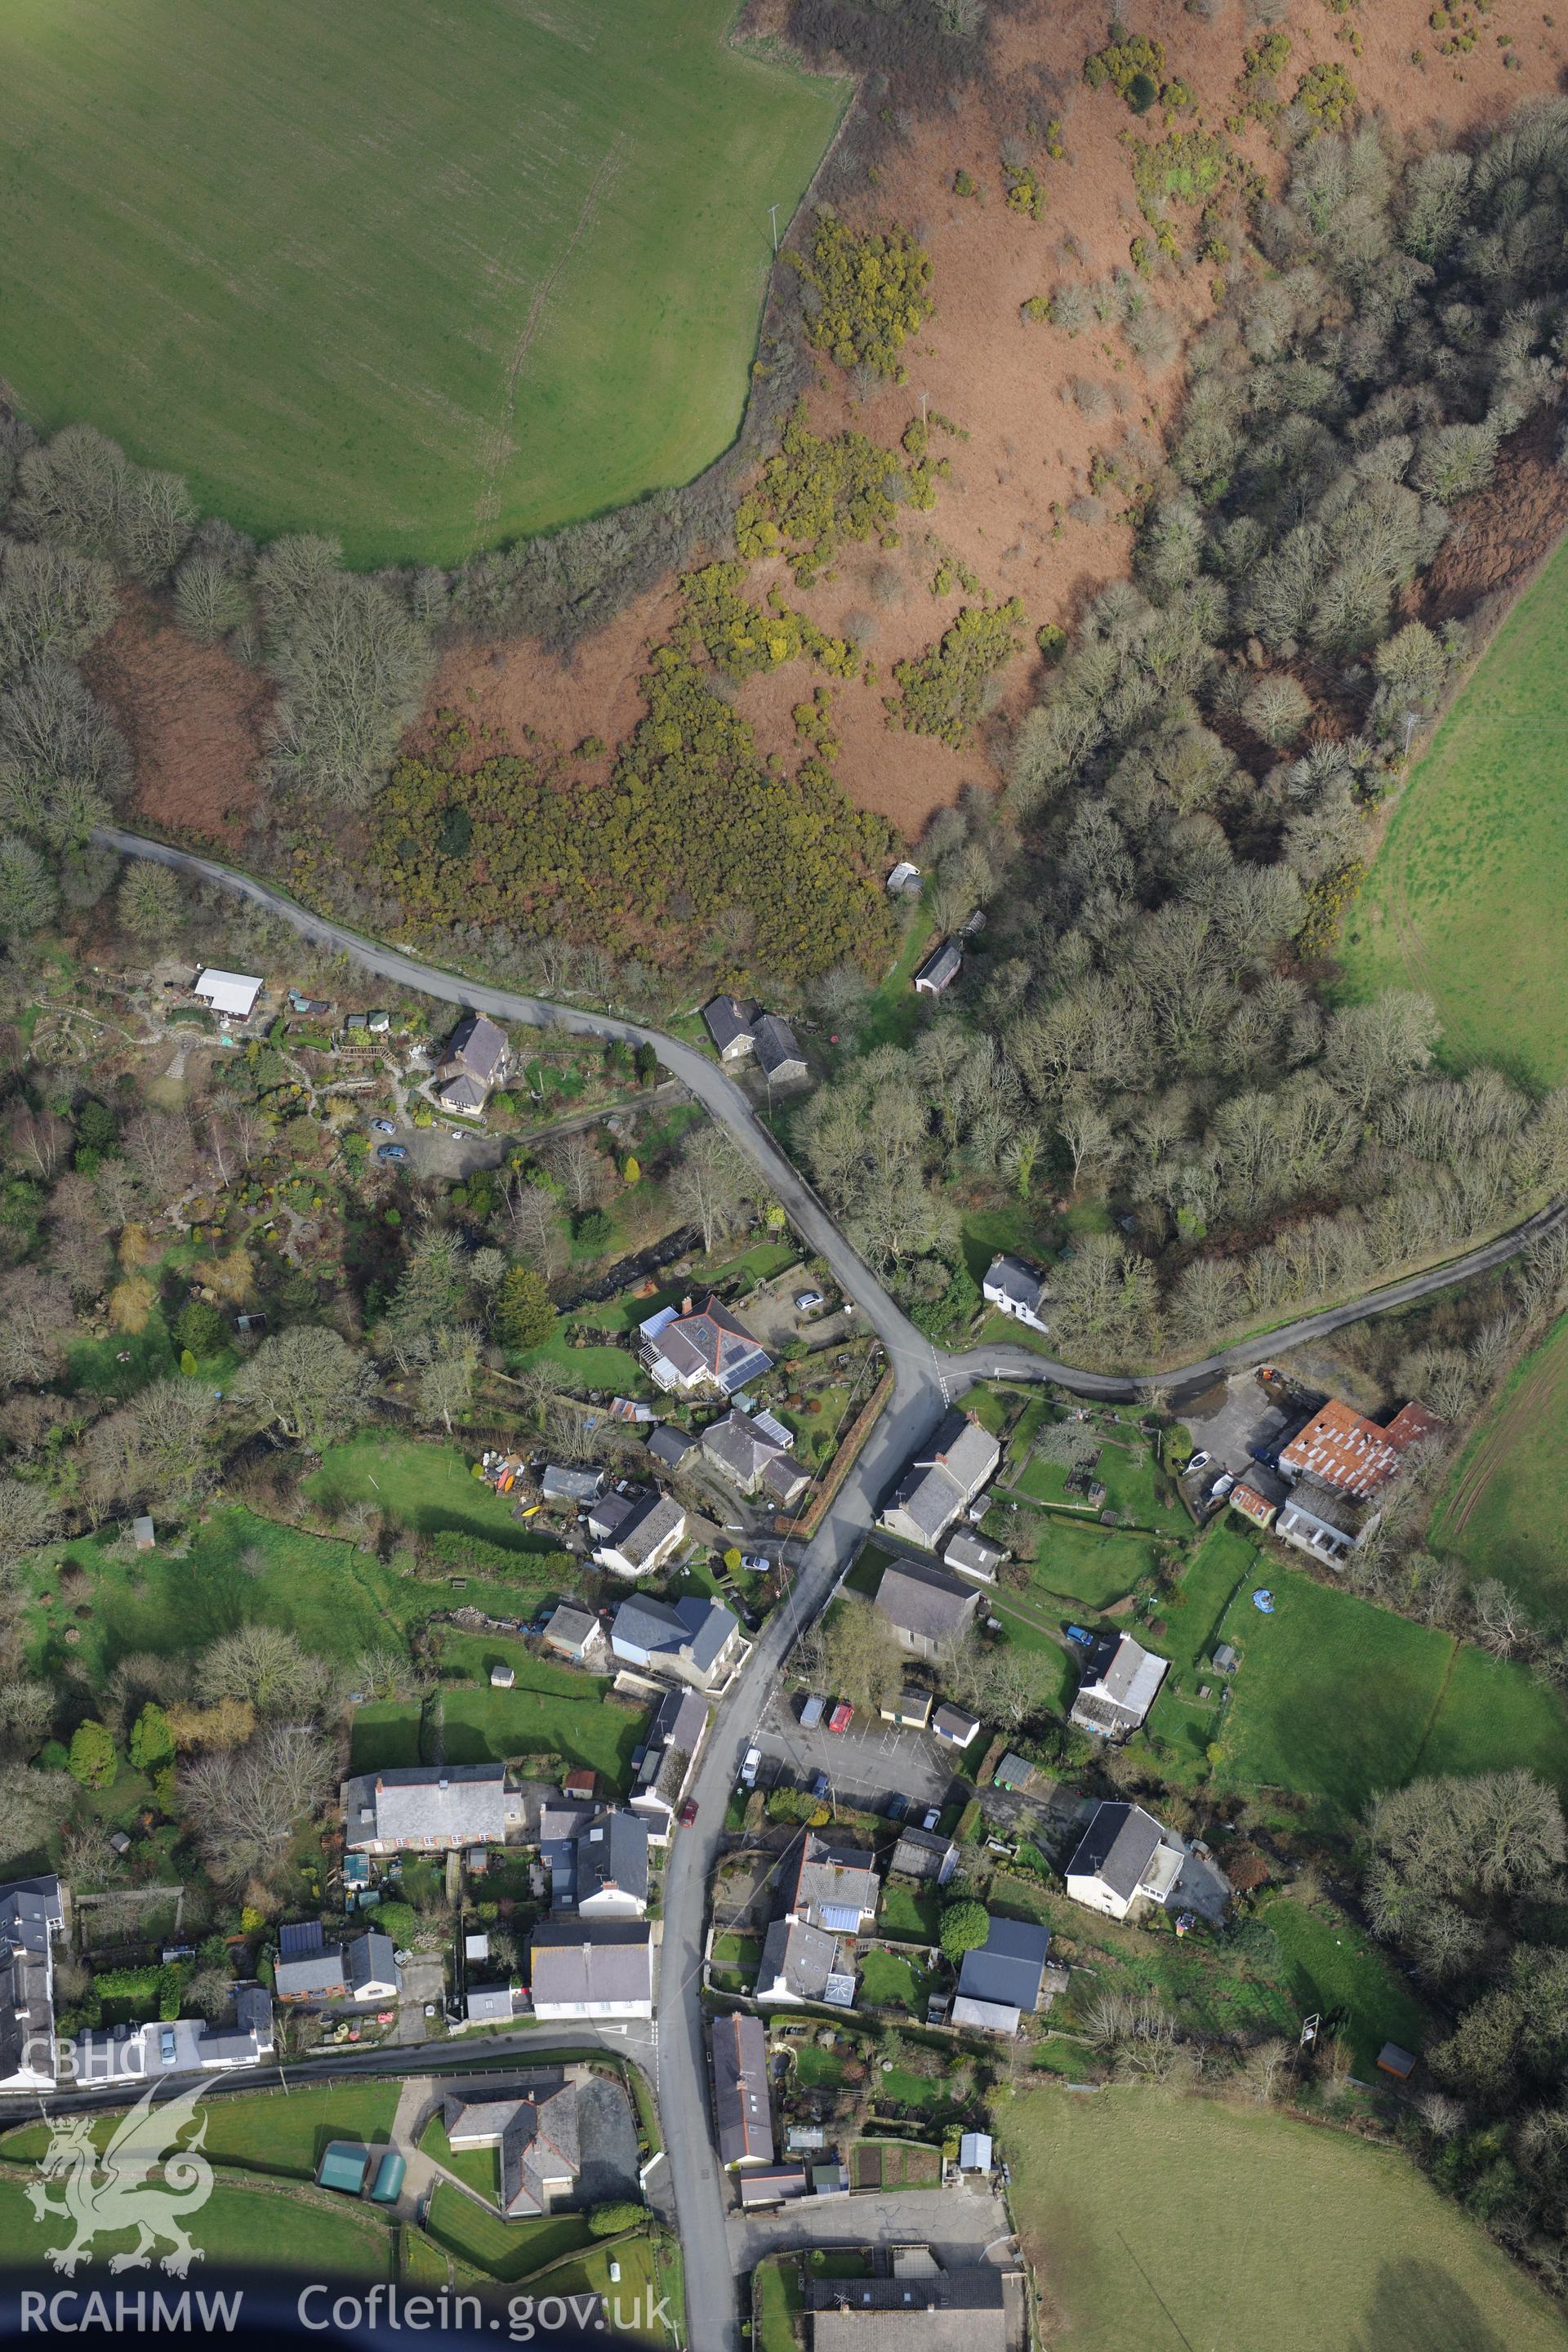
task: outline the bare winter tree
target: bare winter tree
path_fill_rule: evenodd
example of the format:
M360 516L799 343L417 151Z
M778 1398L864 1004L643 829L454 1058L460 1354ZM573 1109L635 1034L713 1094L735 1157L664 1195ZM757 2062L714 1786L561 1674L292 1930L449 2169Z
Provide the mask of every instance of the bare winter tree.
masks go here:
M195 1832L209 1870L222 1885L242 1885L252 1876L267 1877L283 1858L298 1823L324 1801L332 1786L332 1759L325 1740L306 1727L277 1726L262 1730L242 1748L196 1757L179 1774L180 1809Z
M681 1215L699 1226L704 1253L710 1252L718 1240L733 1229L745 1192L747 1170L728 1133L717 1125L707 1124L694 1130L686 1140L672 1181L671 1194Z

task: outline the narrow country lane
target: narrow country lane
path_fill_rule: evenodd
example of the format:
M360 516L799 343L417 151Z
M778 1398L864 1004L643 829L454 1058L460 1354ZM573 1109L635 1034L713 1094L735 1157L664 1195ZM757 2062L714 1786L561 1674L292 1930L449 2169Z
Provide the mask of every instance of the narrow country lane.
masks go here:
M883 1345L895 1377L894 1395L800 1565L789 1597L766 1622L742 1675L720 1708L693 1786L699 1818L674 1838L667 1868L656 2046L657 2084L686 2269L691 2352L740 2352L739 2303L727 2245L725 2196L709 2121L708 2058L700 1987L706 1895L742 1751L763 1717L798 1632L819 1612L874 1519L879 1496L957 1396L984 1376L1057 1383L1080 1395L1124 1402L1156 1385L1180 1404L1229 1372L1500 1265L1565 1215L1558 1203L1507 1234L1429 1270L1149 1380L1092 1372L1011 1344L984 1346L958 1356L942 1353L912 1325L840 1232L814 1190L783 1152L739 1087L696 1048L653 1029L486 984L443 971L302 908L267 883L214 860L112 827L94 836L124 855L142 857L246 897L291 924L306 940L410 991L525 1025L654 1046L661 1063L726 1128Z

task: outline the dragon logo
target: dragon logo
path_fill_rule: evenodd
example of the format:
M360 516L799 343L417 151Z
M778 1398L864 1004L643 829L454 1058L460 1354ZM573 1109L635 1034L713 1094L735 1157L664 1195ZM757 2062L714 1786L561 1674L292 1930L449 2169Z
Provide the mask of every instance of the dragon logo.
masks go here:
M47 2249L49 2263L68 2277L89 2257L95 2238L135 2231L136 2243L109 2258L110 2272L150 2267L154 2248L163 2241L173 2249L160 2260L163 2270L181 2278L204 2253L191 2240L184 2223L205 2205L214 2187L213 2166L202 2152L206 2117L184 2147L178 2145L181 2133L196 2120L195 2090L153 2107L151 2086L120 2121L101 2155L93 2143L93 2117L80 2115L55 2122L37 2180L27 2183L26 2194L39 2222L57 2218L70 2223L74 2233L68 2243ZM61 2199L52 2198L48 2187L59 2183Z

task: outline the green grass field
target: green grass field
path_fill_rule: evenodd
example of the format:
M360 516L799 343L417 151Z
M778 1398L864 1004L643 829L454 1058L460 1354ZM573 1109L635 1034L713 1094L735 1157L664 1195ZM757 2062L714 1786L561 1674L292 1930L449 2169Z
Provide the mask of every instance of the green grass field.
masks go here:
M559 1752L570 1765L592 1767L609 1788L623 1793L630 1785L631 1757L646 1727L646 1714L607 1701L605 1681L533 1656L523 1644L500 1636L448 1636L440 1652L443 1669L459 1668L474 1676L473 1683L447 1687L443 1695L444 1760L466 1765L550 1751ZM386 1701L355 1710L351 1762L356 1773L436 1758L420 1750L421 1708L416 1705ZM491 1688L488 1678L491 1663L510 1663L518 1677L512 1689ZM423 1746L433 1747L428 1730Z
M379 2280L392 2276L392 2235L386 2221L374 2209L342 2199L327 2207L313 2195L290 2196L263 2185L220 2180L190 2226L190 2235L205 2257L192 2273L193 2284L216 2269L252 2272L282 2269L300 2276L353 2276ZM37 2221L20 2180L0 2177L0 2267L39 2264L46 2248L68 2243L70 2224L58 2220ZM110 2282L109 2258L134 2248L137 2233L129 2229L98 2235L89 2264L76 2273L76 2285L83 2294Z
M418 2149L491 2204L499 2207L500 2189L500 2151L496 2148L451 2149L441 2113L433 2116L419 2137Z
M1568 1075L1568 1035L1561 1013L1568 980L1568 839L1561 822L1560 745L1568 724L1568 548L1562 548L1514 609L1441 724L1408 784L1360 899L1347 917L1343 957L1348 987L1358 996L1388 985L1416 988L1433 996L1445 1024L1444 1055L1459 1063L1484 1056L1533 1085L1555 1085Z
M213 2096L199 2110L205 2122L204 2149L214 2163L311 2181L325 2145L336 2137L373 2143L388 2141L396 2108L397 2090L394 2083L346 2084L301 2087L289 2092ZM43 2155L49 2134L44 2124L28 2124L8 2134L0 2145L0 2154L14 2161L33 2161ZM96 2145L106 2146L120 2116L107 2114L93 2128Z
M1359 2076L1372 2079L1379 2051L1387 2040L1418 2053L1431 2035L1426 2012L1377 1946L1341 1913L1311 1908L1284 1895L1268 1900L1260 1915L1279 1943L1286 1977L1301 2017L1316 2012L1326 2021L1338 2020L1337 2029L1350 2043Z
M1221 1526L1205 1543L1184 1582L1183 1606L1171 1611L1163 1647L1173 1658L1173 1673L1150 1720L1152 1732L1172 1744L1173 1763L1201 1771L1207 1745L1221 1744L1211 1775L1216 1789L1291 1789L1318 1800L1340 1826L1361 1813L1370 1795L1423 1775L1528 1766L1560 1788L1568 1788L1568 1720L1559 1698L1520 1667L1500 1663L1438 1629L1420 1626L1301 1572L1267 1561L1234 1526ZM1226 1706L1217 1703L1223 1682L1206 1662L1216 1640L1228 1640L1241 1655ZM1275 1614L1264 1616L1252 1606L1251 1592L1264 1584L1275 1594ZM1210 1701L1195 1695L1206 1680Z
M457 13L432 0L14 0L0 15L0 139L7 227L0 285L6 322L5 371L23 411L46 427L86 416L143 460L184 471L199 501L255 531L333 530L353 562L453 561L476 547L606 509L698 473L732 437L742 411L770 252L769 205L788 222L830 137L848 83L806 77L728 47L734 0L561 0L550 8L473 0Z
M1012 2202L1060 2352L1110 2352L1185 2344L1207 2352L1563 2352L1568 2322L1455 2205L1446 2202L1401 2153L1280 2116L1153 2090L1114 2087L1090 2098L1043 2087L1014 2099L1007 2110L1003 2149L1013 2169Z
M1483 1415L1454 1465L1432 1524L1430 1541L1439 1555L1458 1560L1477 1579L1497 1574L1517 1593L1532 1614L1561 1628L1568 1619L1568 1526L1560 1506L1561 1463L1568 1447L1568 1318L1564 1318L1519 1366Z
M447 2183L437 2184L426 2224L434 2241L498 2280L513 2281L592 2243L585 2217L563 2213L534 2220L506 2221Z

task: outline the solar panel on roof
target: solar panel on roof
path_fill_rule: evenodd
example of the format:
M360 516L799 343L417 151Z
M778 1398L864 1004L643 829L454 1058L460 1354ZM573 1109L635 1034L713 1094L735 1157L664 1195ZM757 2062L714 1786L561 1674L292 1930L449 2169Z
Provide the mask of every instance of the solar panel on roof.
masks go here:
M306 1957L322 1951L324 1948L323 1929L320 1919L301 1923L282 1925L279 1929L279 1955L286 1959Z

